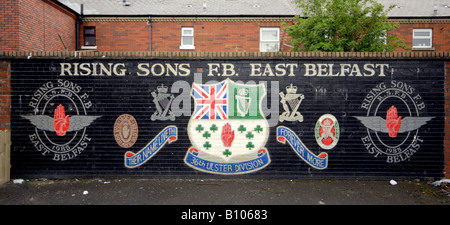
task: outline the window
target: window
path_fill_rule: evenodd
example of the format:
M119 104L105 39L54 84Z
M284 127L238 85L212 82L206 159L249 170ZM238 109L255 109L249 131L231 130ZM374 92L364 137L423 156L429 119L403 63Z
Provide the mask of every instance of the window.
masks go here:
M280 39L280 29L278 28L261 28L260 31L260 51L263 52L275 52L279 51Z
M96 46L96 36L95 27L84 27L84 46Z
M194 28L192 27L183 27L182 30L181 40L181 44L180 49L195 49L194 42Z
M428 48L432 48L432 29L414 29L413 32L413 48L420 49Z

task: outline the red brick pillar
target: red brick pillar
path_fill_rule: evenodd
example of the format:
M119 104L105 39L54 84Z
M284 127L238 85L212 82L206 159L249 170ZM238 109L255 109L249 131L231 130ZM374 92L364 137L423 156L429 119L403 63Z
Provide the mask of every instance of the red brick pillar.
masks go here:
M446 61L445 64L445 123L444 150L444 172L445 178L450 178L450 61Z
M11 142L10 137L10 132L11 98L11 84L10 86L11 74L10 61L0 61L0 184L10 181L10 146Z
M0 61L0 130L10 130L10 121L11 91L11 87L10 83L11 75L10 61Z

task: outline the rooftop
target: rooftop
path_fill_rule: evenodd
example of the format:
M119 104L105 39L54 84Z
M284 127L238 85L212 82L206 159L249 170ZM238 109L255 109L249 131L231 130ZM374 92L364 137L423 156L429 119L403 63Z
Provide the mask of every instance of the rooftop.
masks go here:
M90 16L130 16L134 15L171 16L291 16L298 15L302 12L292 0L57 0L81 15L81 4L83 4L83 15ZM393 5L398 5L389 12L388 16L392 18L395 17L450 17L450 4L449 0L376 0L386 6Z

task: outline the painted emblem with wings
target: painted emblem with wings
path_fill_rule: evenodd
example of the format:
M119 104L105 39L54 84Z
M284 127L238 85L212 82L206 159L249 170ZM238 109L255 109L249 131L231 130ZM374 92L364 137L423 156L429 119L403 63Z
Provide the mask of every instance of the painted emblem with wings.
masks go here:
M398 133L403 133L415 130L426 124L429 121L435 117L406 117L402 118L402 116L398 117L397 110L396 106L391 106L387 112L385 120L379 116L369 116L367 117L357 116L354 117L360 120L362 124L368 128L377 132L388 133L391 138L396 138Z
M88 126L95 120L102 116L95 116L73 115L74 116L65 115L65 111L64 107L60 104L55 110L53 118L47 115L31 115L33 116L22 115L22 117L29 120L36 128L41 130L55 132L59 136L65 136L67 132L76 131L80 130Z

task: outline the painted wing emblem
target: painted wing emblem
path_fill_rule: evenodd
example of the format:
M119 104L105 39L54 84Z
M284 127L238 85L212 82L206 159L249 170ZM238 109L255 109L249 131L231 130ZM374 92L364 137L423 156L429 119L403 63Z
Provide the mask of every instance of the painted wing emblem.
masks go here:
M55 129L53 125L54 118L51 117L46 115L36 115L32 116L21 116L26 119L27 119L37 128L41 130L47 131L51 131L55 132ZM100 116L79 116L75 115L70 117L69 116L70 125L67 131L67 132L80 130L90 125L96 119L102 117Z
M77 131L82 129L87 126L88 126L95 120L102 116L72 116L70 118L69 117L70 125L67 132L73 131Z
M389 132L386 126L386 120L379 116L373 116L365 117L355 116L364 126L370 129L378 132L389 133ZM401 120L401 126L398 132L398 133L402 133L412 131L417 129L424 125L429 121L435 117L406 117Z
M402 125L399 130L399 133L407 132L415 130L426 124L429 121L435 117L404 117L406 118L402 119Z
M55 132L55 130L53 124L53 117L52 117L45 115L35 115L33 116L21 116L26 119L27 119L38 129L46 131L51 131Z

